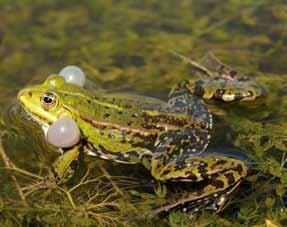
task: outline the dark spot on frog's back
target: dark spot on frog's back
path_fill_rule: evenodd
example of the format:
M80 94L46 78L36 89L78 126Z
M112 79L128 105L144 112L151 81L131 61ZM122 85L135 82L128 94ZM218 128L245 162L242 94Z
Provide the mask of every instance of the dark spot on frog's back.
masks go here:
M226 178L229 185L233 184L235 181L234 177L232 173L227 173L223 175L226 177Z
M223 159L216 159L215 162L211 167L211 169L215 169L218 165L219 166L223 165L227 163L227 161Z
M165 172L162 173L162 175L168 175L172 170L167 169L163 171Z
M196 181L197 180L197 176L191 172L187 172L188 176L188 178L192 181Z
M243 169L242 165L238 164L237 166L237 170L239 174L242 174L243 170Z
M111 115L109 113L105 113L104 116L104 118L107 118Z
M224 186L224 182L223 182L220 180L215 180L211 182L211 185L216 187L217 189L225 187Z
M150 115L146 113L144 113L144 116L145 122L150 122L148 123L155 124L161 122L167 123L173 125L180 126L178 127L183 126L187 124L187 119L179 118L177 118L173 116L169 116L164 114L160 114L155 116Z

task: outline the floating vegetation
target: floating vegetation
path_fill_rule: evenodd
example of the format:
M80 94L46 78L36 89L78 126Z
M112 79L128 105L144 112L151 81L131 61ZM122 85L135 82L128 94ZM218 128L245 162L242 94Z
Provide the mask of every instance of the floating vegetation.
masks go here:
M287 226L287 158L287 91L287 66L286 62L287 50L287 13L285 0L272 1L268 0L229 0L207 1L195 0L162 1L154 0L110 0L78 1L44 0L40 1L24 0L1 0L0 5L0 115L0 130L3 135L2 140L0 167L0 226L59 225L87 226L91 225L108 226ZM127 166L103 161L85 160L82 170L75 178L65 184L57 185L46 180L47 170L58 154L41 139L41 131L31 122L23 122L21 118L10 118L13 114L21 116L19 111L5 111L15 99L17 92L25 86L41 82L49 75L57 73L66 65L78 65L85 71L88 81L95 81L96 87L117 91L131 92L166 99L171 86L184 79L198 79L192 73L192 67L171 53L175 51L191 59L198 59L208 50L213 51L220 59L257 81L267 89L265 97L253 103L235 103L230 105L214 102L208 102L209 108L216 118L210 148L215 149L231 148L243 151L252 161L252 170L234 198L230 200L223 212L216 214L207 212L191 216L178 211L171 212L162 217L140 216L165 203L172 190L169 185L160 185L156 182L150 182L150 176L138 166Z
M60 186L40 176L19 168L12 163L1 146L0 152L7 174L11 178L11 182L6 182L5 187L13 187L12 182L19 198L1 199L1 225L11 224L24 223L28 224L37 223L55 224L60 223L79 225L87 225L94 224L102 226L118 226L122 221L119 214L119 204L117 203L118 193L108 182L104 180L105 176L93 178L89 178L89 169L76 185L70 186ZM83 190L83 186L89 186L89 190ZM14 213L18 214L15 216L10 216ZM23 178L25 179L23 183Z

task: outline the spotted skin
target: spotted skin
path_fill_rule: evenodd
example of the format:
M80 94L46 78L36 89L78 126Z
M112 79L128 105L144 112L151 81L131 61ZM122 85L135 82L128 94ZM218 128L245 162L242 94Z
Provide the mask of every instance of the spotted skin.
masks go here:
M170 92L168 102L146 97L123 94L113 94L97 91L92 93L87 90L65 82L62 77L55 75L48 78L43 84L29 87L19 92L18 99L26 111L43 127L44 131L59 118L68 117L75 120L81 131L81 141L76 146L65 152L57 159L52 168L52 178L61 183L68 179L74 171L75 161L84 154L122 163L142 163L156 180L163 182L172 181L184 181L192 184L203 182L203 186L195 191L190 188L182 197L170 198L169 205L157 208L158 212L174 209L178 209L194 211L205 209L211 209L215 211L220 211L233 191L237 188L241 181L246 177L248 168L245 160L237 156L206 152L211 137L210 133L212 126L212 116L203 100L212 98L226 101L249 100L255 97L255 85L234 79L233 74L225 68L221 68L221 77L218 70L214 72L197 64L201 73L206 73L211 78L194 83L190 81L182 81ZM51 95L55 101L52 105L44 105L42 97L47 94ZM252 92L252 96L246 98L244 94ZM232 91L238 91L228 95Z

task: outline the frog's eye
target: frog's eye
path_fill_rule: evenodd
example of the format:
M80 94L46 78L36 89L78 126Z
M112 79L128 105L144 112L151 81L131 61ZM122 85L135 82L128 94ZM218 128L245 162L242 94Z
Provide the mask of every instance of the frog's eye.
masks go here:
M57 106L58 102L57 98L54 94L50 93L45 93L41 98L41 102L43 106L43 107L45 110L49 110Z

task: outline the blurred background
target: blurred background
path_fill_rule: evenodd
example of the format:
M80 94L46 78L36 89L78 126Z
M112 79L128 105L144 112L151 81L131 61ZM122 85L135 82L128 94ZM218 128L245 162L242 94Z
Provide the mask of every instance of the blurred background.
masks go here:
M42 81L50 74L59 72L62 67L69 64L74 64L83 68L88 76L106 88L134 90L140 93L147 93L159 96L166 92L178 81L189 76L180 60L172 56L169 51L175 50L189 57L200 59L205 51L212 50L223 61L248 72L257 71L284 74L287 70L286 58L287 54L287 6L285 0L260 0L256 1L250 0L180 0L176 1L170 0L161 1L155 0L91 0L75 1L43 0L39 1L25 0L0 0L0 87L0 103L14 96L18 89L33 82Z

